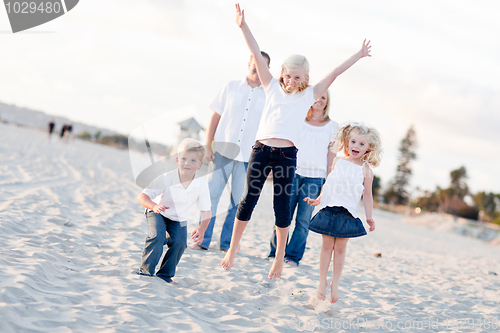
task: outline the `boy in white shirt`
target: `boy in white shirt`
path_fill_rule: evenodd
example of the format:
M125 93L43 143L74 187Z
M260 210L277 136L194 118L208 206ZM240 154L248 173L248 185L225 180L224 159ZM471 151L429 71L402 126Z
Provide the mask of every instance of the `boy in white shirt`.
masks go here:
M186 139L178 147L179 154L176 158L177 169L163 174L154 179L138 197L139 203L146 208L146 214L149 230L149 235L146 239L139 274L150 276L155 275L155 269L162 255L164 243L168 245L168 249L156 274L160 278L171 284L175 284L172 279L175 274L175 269L187 246L187 227L188 211L191 206L196 203L197 207L201 212L201 225L191 233L192 240L200 245L203 240L205 231L211 218L211 203L208 185L202 178L196 177L196 171L202 167L205 149L199 142L193 139Z

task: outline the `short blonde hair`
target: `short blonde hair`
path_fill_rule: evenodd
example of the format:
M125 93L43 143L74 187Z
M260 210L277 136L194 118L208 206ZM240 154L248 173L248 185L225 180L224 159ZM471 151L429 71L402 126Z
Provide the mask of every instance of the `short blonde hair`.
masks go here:
M325 122L330 120L329 114L330 104L330 95L328 89L326 92L326 96L327 94L325 109L324 107L322 118L321 116L320 122ZM312 105L311 107L308 111L308 112L306 116L306 121L310 121L312 117Z
M361 158L364 164L368 164L374 167L378 166L381 162L383 150L382 149L382 143L379 132L374 128L362 124L354 123L345 125L339 129L336 135L336 141L332 150L335 152L343 151L346 156L349 156L348 147L350 136L353 131L358 134L363 135L367 135L369 139L369 146L367 151Z
M284 69L302 69L306 77L306 82L301 83L297 90L294 92L300 92L306 89L309 85L309 62L305 56L301 55L294 54L287 57L284 61L281 67L281 72L279 80L281 87L286 91L282 74Z
M193 152L198 154L200 160L202 161L204 157L205 153L205 149L201 143L191 138L187 138L180 143L178 147L178 154L182 153L183 152Z

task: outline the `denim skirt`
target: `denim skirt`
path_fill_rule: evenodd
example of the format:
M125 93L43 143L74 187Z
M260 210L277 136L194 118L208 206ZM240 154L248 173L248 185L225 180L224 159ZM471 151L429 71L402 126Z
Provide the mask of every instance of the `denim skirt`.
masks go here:
M362 222L359 218L354 218L348 210L343 207L337 206L333 207L327 206L322 209L314 216L309 225L309 230L317 233L339 238L350 238L363 236L367 234Z

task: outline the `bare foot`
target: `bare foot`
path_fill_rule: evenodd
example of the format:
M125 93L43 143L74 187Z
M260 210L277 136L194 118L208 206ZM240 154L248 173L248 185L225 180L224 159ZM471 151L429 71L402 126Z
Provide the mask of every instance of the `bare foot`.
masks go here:
M202 247L197 243L193 243L189 245L188 248L194 250L208 250Z
M273 264L269 272L269 279L275 279L281 277L281 275L283 268L283 260L276 260L276 258L273 262Z
M230 247L225 256L221 264L222 267L226 270L228 270L233 266L235 257L238 251L239 251L241 247L242 246L238 245L238 248L235 252L233 248L234 247Z
M325 301L326 297L326 291L327 283L323 284L320 283L318 287L317 294L316 298L317 297L320 301Z
M333 283L331 283L330 286L331 288L330 303L335 303L339 300L339 296L338 285L333 285Z

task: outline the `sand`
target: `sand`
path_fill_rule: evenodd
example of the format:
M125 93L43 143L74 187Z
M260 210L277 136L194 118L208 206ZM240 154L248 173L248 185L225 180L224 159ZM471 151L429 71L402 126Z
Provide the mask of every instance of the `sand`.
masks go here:
M332 305L315 299L318 276L318 256L322 237L311 232L305 255L298 268L286 265L281 279L270 281L267 277L271 263L266 259L273 222L272 202L268 186L243 237L242 248L232 269L226 272L219 266L224 254L216 250L216 238L209 251L186 250L175 278L177 286L170 285L159 279L134 274L139 265L147 227L136 197L141 191L134 183L128 152L79 140L65 145L55 138L49 143L45 133L0 124L0 297L0 332L177 332L286 332L303 331L390 332L394 331L423 332L498 332L500 317L500 248L479 239L463 236L444 228L431 228L413 223L401 215L375 210L376 231L365 237L350 240L343 274L340 283L340 301ZM221 231L217 223L215 236Z

